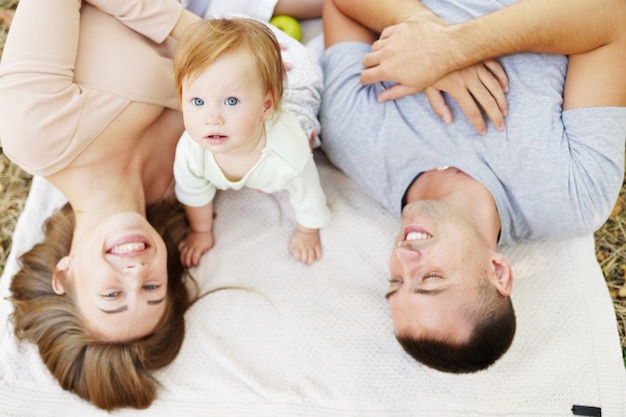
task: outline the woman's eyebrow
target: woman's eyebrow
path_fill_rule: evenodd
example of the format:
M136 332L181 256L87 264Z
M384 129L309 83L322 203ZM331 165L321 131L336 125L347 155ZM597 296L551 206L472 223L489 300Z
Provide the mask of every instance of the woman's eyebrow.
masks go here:
M107 314L113 314L120 313L127 310L128 309L128 305L126 305L110 310L103 309L99 307L97 308L99 309L103 312Z
M114 309L108 310L98 307L101 311L107 314L113 314L120 313L124 311L128 310L128 305L125 305ZM148 300L147 303L149 305L157 305L161 303L165 300L165 297L162 298L157 300Z
M158 300L148 300L147 303L149 305L155 305L159 304L164 301L166 297L164 295L164 297Z

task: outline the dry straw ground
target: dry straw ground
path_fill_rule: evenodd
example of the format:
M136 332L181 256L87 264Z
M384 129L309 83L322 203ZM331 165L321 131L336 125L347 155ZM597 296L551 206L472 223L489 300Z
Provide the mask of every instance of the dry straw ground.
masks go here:
M626 287L625 283L626 267L626 208L622 208L626 199L626 186L624 186L618 202L609 220L595 235L596 240L597 258L603 270L613 301L617 318L622 347L626 350ZM6 259L11 247L11 236L18 216L23 208L30 184L30 177L9 161L0 149L0 238L1 242L0 253L0 273L2 272ZM0 0L0 55L1 55L7 30L13 15L14 10L18 0Z

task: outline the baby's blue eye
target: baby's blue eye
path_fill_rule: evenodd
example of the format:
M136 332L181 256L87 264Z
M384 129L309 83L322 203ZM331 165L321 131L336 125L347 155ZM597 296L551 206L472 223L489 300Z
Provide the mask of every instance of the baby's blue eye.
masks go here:
M192 99L192 104L195 106L200 106L204 105L204 100L202 100L202 99L197 97Z
M230 106L232 106L236 105L239 101L240 100L234 97L230 97L226 99L226 104Z

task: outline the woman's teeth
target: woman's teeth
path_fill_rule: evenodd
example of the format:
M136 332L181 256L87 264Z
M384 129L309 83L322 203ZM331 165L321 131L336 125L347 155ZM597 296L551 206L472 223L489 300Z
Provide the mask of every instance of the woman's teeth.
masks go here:
M146 249L146 244L143 242L134 242L130 243L127 243L115 246L116 247L111 248L109 252L113 254L127 254L142 251Z

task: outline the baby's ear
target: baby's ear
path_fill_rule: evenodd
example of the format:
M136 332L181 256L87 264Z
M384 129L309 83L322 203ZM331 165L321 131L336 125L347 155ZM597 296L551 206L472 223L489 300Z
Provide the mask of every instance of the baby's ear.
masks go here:
M268 92L265 97L265 100L263 106L263 120L267 120L272 115L274 108L275 101L272 94Z
M70 256L65 256L59 260L55 268L52 278L52 289L57 295L61 295L65 294L65 289L61 277L65 277L69 269L70 263Z

